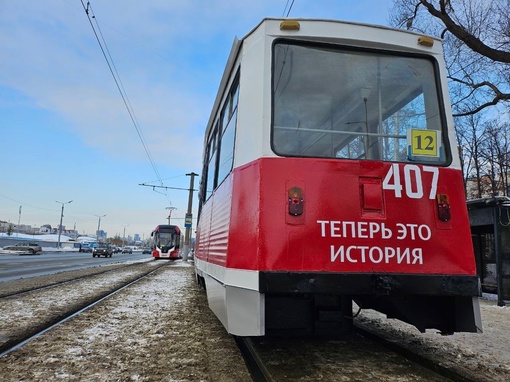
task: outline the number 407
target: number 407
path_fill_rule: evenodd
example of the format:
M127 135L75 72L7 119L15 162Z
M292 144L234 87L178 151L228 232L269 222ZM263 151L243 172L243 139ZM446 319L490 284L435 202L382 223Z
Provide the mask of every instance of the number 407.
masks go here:
M413 199L421 199L424 195L424 187L422 179L422 171L432 173L432 180L430 185L427 185L428 197L430 199L435 199L437 190L437 186L439 175L439 169L435 167L423 166L422 170L417 165L409 164L403 166L404 184L402 184L398 164L392 164L384 178L382 186L384 190L394 191L396 198L402 198L402 191L404 188L406 196Z

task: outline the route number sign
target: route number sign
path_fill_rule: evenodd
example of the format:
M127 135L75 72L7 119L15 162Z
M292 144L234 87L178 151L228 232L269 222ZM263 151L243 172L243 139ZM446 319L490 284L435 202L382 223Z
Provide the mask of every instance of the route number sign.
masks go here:
M440 153L439 147L440 145L440 131L436 130L431 130L409 129L407 138L408 142L408 145L411 157L439 157Z

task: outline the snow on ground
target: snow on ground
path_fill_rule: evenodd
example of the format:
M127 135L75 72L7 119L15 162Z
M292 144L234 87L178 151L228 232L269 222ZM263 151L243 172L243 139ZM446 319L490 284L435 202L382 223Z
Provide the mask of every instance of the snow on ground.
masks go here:
M408 347L446 366L462 369L477 376L483 381L494 382L498 381L505 382L510 381L510 310L509 306L499 307L496 301L484 299L480 299L480 305L483 329L483 333L458 333L448 336L443 336L434 330L427 330L426 333L421 333L414 327L395 319L388 319L380 313L370 310L363 310L358 320L363 326L384 333L385 337Z
M0 359L1 382L28 381L217 381L233 382L250 380L249 374L232 337L228 335L209 309L205 295L193 281L194 271L192 265L182 262L157 272L148 279L135 284L102 303L44 334ZM76 293L87 293L85 284Z

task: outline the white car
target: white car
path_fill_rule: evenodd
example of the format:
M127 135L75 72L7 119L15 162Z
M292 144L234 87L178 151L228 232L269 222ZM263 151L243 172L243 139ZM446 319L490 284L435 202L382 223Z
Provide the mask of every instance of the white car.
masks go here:
M4 247L3 246L3 250L17 251L22 252L26 252L32 254L36 254L43 251L40 245L32 243L19 243L17 244Z

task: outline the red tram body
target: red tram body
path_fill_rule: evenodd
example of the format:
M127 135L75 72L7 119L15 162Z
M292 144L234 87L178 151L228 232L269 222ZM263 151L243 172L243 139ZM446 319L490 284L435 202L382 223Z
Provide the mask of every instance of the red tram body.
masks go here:
M179 249L180 247L180 240L181 232L179 227L174 225L158 225L151 234L153 243L152 248L152 255L156 260L161 258L174 260L181 258Z
M206 131L195 256L196 279L206 287L209 305L230 334L245 336L340 333L350 330L354 302L361 308L373 309L416 326L421 332L432 327L445 333L482 331L478 301L479 290L459 159L457 154L440 40L390 28L323 20L287 20L265 19L243 39L234 43Z

